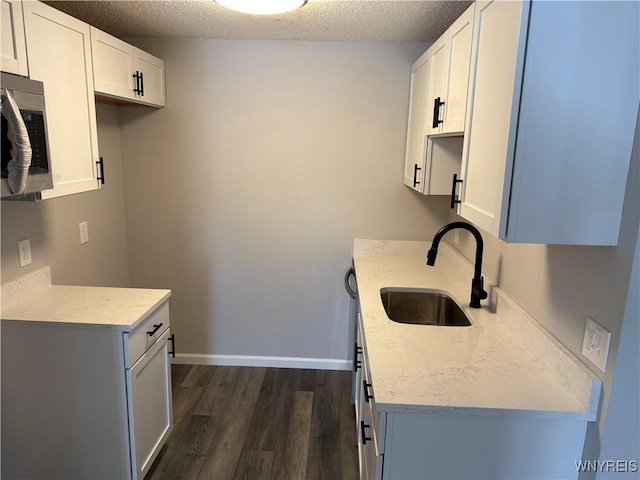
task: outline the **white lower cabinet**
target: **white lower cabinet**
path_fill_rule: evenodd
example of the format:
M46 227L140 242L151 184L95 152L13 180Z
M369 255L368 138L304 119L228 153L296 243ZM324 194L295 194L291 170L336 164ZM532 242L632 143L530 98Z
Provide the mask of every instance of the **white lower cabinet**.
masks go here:
M172 428L172 412L170 366L168 348L170 330L166 328L165 332L143 356L126 372L127 388L131 393L128 397L130 417L130 432L131 462L136 471L135 477L142 479L149 469L167 438Z
M93 478L142 479L148 471L172 429L172 409L170 367L168 347L172 339L169 327L169 306L167 300L148 315L135 329L129 332L114 327L92 324L90 311L86 323L43 322L3 320L1 341L2 423L2 478L48 479L53 478Z
M388 439L382 478L392 479L508 479L525 478L548 479L577 479L575 460L581 458L587 422L525 417L492 415L417 413L407 413L387 414Z
M354 387L356 391L356 426L358 434L358 448L360 472L360 479L382 479L384 452L384 442L386 422L386 414L378 412L375 406L375 399L367 359L365 346L361 328L361 319L359 315L358 322L356 349L359 353L358 358L359 362Z
M363 347L359 358L362 366L356 379L358 390L356 405L360 475L361 480L408 479L478 479L491 480L499 478L576 479L577 475L575 460L580 460L588 421L557 418L541 418L521 412L503 413L488 413L470 408L440 410L436 407L416 405L395 405L393 409L378 408L375 398L375 386L369 365L361 317L358 319L358 346Z

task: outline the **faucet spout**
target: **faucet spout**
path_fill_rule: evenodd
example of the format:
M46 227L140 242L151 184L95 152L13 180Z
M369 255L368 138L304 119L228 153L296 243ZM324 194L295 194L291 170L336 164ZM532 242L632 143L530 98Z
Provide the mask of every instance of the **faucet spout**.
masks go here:
M464 229L472 233L476 241L476 250L474 266L474 276L472 280L470 306L473 308L481 308L480 301L487 298L488 294L484 289L484 282L482 274L483 239L481 234L477 228L466 222L453 222L442 227L436 234L433 239L431 247L428 252L426 264L434 267L437 255L439 243L444 235L451 230L456 229Z

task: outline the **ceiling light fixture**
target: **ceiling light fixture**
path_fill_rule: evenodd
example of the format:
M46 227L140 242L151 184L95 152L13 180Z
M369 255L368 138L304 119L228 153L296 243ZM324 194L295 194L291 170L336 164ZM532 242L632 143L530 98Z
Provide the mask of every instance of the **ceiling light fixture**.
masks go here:
M219 4L225 7L239 12L260 15L272 15L287 12L301 7L307 3L307 0L214 0Z

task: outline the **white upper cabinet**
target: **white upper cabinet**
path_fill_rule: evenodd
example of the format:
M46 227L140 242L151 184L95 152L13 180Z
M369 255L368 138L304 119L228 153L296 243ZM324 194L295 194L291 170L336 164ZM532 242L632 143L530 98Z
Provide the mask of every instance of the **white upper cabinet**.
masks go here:
M164 61L146 52L134 47L134 64L139 82L136 97L139 102L151 105L162 106L166 105L165 95L164 68Z
M445 36L443 36L429 48L428 52L431 68L429 94L427 100L427 109L431 117L428 117L426 132L428 135L441 133L441 122L438 121L438 117L446 104L446 92L445 88L447 72L447 53L448 43Z
M95 91L98 96L102 96L155 106L165 106L164 61L98 29L91 27L91 36L95 85Z
M1 0L1 70L7 72L23 76L28 76L28 69L25 39L23 15L21 0Z
M460 173L462 142L462 138L444 138L451 134L462 134L464 126L474 6L472 5L412 66L407 137L403 183L413 189L426 195L451 195L453 175Z
M41 198L50 198L98 189L97 171L98 153L97 130L95 109L93 73L89 25L40 2L28 1L23 3L26 40L30 77L44 83L50 158L53 177L54 189L41 192Z
M107 96L125 99L135 100L134 86L133 47L127 43L92 26L90 26L94 74L94 84L96 94L103 94Z
M431 67L429 51L427 51L412 65L407 136L404 177L403 183L419 192L423 192L423 186L426 146L427 101L429 90L429 82Z
M471 5L445 33L448 43L448 64L446 80L446 103L441 113L443 121L442 126L442 133L464 132L467 103L467 98L470 63L474 13L475 5Z
M440 134L463 133L464 131L472 37L474 10L476 5L471 5L447 30L429 50L431 54L431 81L428 106L431 115L427 127L427 135Z
M458 213L481 228L509 242L526 243L592 245L617 245L640 94L640 42L638 24L640 4L636 2L522 2L478 1L476 5L466 129L463 154L461 200Z

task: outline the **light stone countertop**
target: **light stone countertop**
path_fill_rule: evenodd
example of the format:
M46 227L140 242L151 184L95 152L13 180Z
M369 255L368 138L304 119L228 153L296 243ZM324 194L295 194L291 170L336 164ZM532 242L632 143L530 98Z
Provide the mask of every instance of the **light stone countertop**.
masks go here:
M159 289L71 286L51 285L49 267L2 284L2 304L1 317L3 321L29 321L53 323L67 325L109 328L125 331L131 331L159 306L171 296L171 290Z
M377 409L381 411L449 413L476 415L525 415L529 417L595 420L601 387L601 381L574 356L502 292L485 277L485 287L499 311L493 314L486 299L481 309L468 308L473 268L471 264L447 244L441 243L435 267L426 266L426 255L430 244L421 242L354 240L354 261L363 327L363 335ZM447 292L462 306L473 324L469 327L450 327L402 324L388 319L380 298L380 288L395 287L441 290Z

